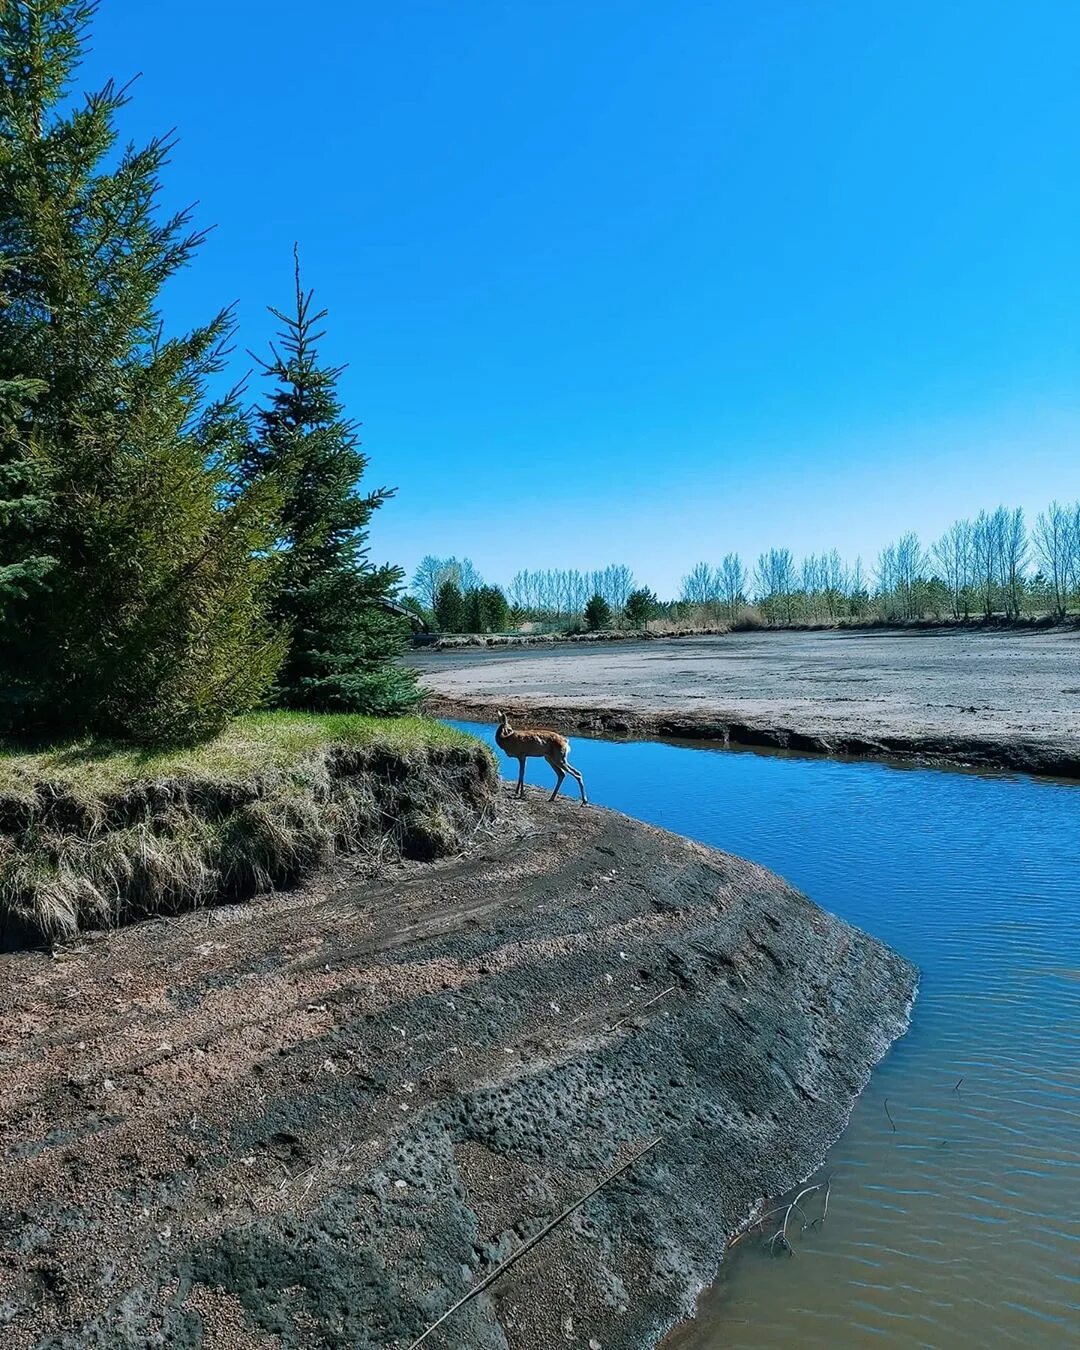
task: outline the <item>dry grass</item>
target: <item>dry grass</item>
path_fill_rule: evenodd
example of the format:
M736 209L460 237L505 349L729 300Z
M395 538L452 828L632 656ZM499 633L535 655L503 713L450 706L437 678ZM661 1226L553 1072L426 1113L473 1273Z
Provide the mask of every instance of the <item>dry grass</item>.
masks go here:
M363 849L379 856L433 858L456 850L490 805L498 776L487 748L464 734L425 719L378 719L277 713L242 717L215 740L191 750L146 752L88 742L0 753L0 946L70 937L82 928L108 926L146 915L248 896L259 891L291 884L341 851Z

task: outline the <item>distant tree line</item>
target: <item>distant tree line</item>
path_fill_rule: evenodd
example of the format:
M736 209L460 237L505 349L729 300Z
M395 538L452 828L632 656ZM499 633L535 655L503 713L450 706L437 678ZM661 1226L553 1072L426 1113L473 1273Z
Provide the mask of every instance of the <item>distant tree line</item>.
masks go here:
M482 633L503 632L527 624L552 627L607 628L619 619L645 624L656 605L655 597L645 588L636 589L631 568L615 564L589 573L575 570L519 571L506 590L485 582L469 558L426 556L421 560L413 576L410 597L411 607L432 626L443 633Z
M879 620L898 621L1039 616L1064 617L1080 608L1080 502L1065 505L1055 502L1038 515L1030 531L1020 508L999 507L956 522L927 548L912 531L882 549L870 570L859 559L849 566L836 549L796 560L789 548L772 548L760 554L750 569L735 552L724 554L719 563L699 562L684 576L678 597L662 602L652 590L637 583L629 566L613 564L599 571L555 570L518 571L505 592L484 584L469 560L425 558L413 580L413 594L430 597L433 621L446 631L495 631L504 624L565 628L623 626L636 629L656 620L696 626L760 624L775 626ZM461 607L450 590L451 610L438 606L440 585L458 589ZM472 618L482 618L486 626L473 629ZM505 608L489 597L497 592ZM452 629L439 620L454 620Z

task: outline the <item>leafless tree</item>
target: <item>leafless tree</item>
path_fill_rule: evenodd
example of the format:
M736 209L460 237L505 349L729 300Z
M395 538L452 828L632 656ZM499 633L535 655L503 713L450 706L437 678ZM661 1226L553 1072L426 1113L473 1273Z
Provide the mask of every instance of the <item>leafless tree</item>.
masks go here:
M630 567L624 564L610 564L606 568L592 572L589 578L588 587L590 594L600 594L615 611L624 609L628 598L635 585L634 575Z
M1063 617L1067 611L1071 594L1077 587L1078 551L1080 544L1080 503L1067 508L1054 500L1046 511L1038 515L1033 533L1033 543L1036 557L1047 582L1055 614Z
M718 602L722 592L722 586L718 571L706 562L698 562L682 580L681 599L689 604L706 606Z
M748 582L746 570L738 554L729 553L724 556L719 569L719 593L727 612L728 621L733 624L737 622L741 611L746 602L745 594Z
M997 561L998 553L995 520L983 509L973 523L972 537L973 580L985 617L989 618L994 613L996 594Z
M934 560L940 569L942 578L949 590L954 618L958 619L969 614L972 589L974 560L973 543L974 528L970 520L958 520L933 546L932 551Z
M445 561L431 555L426 555L419 563L412 578L411 589L416 598L429 610L433 610L438 590L446 578L444 574Z
M993 518L999 574L999 582L1007 616L1014 619L1021 614L1024 588L1023 575L1027 559L1028 546L1022 507L1011 510L999 506Z
M876 571L878 603L884 617L909 619L922 617L927 561L916 534L908 531L896 544L888 545L879 555Z
M754 584L758 602L769 621L791 622L794 616L794 604L796 588L796 573L790 550L773 548L759 556L755 571Z

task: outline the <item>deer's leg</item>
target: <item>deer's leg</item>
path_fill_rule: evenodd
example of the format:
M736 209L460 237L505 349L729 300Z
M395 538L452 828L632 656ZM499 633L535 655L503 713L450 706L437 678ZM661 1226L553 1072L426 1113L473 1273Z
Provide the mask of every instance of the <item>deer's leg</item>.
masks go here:
M567 772L577 781L580 791L582 804L588 804L588 800L582 775L565 760L563 766Z
M524 781L526 769L526 758L523 756L519 758L519 776L515 792L516 797L524 797Z
M561 787L566 775L566 770L568 767L563 759L552 757L546 760L554 770L557 776L557 782L549 800L554 801L559 794Z

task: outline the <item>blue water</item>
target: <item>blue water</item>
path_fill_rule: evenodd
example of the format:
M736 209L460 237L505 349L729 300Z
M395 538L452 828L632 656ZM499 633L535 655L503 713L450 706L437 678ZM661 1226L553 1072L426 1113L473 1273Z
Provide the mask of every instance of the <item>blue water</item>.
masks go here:
M571 753L593 801L759 862L786 877L822 906L883 939L918 963L923 978L911 1029L879 1068L824 1169L834 1177L827 1223L794 1237L797 1258L770 1258L756 1239L741 1243L691 1325L672 1342L683 1350L731 1346L971 1346L1080 1344L1080 786L1010 775L990 775L639 742L616 743L576 738ZM548 786L554 778L545 763L530 760L528 782ZM490 728L459 724L493 743Z

